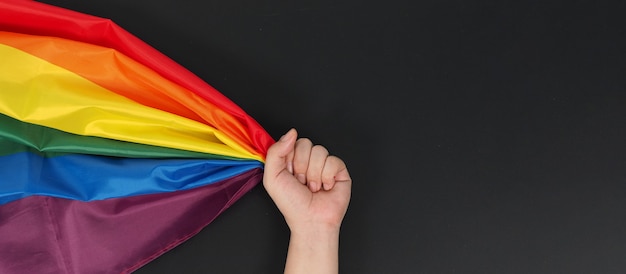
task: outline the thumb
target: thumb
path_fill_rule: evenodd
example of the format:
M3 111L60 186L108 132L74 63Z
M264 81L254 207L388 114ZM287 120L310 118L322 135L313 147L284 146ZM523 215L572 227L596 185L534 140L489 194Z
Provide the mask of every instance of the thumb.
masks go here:
M276 177L281 171L285 169L287 165L286 161L289 154L294 150L295 142L297 138L297 134L296 130L292 128L275 143L269 148L267 153L265 165L265 173L272 177Z

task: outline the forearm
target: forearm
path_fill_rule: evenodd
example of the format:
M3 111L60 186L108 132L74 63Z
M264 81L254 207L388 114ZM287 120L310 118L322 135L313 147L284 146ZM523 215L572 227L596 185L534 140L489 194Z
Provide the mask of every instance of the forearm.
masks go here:
M288 254L285 269L286 274L316 273L327 274L338 273L338 258L339 236L339 228L334 229L309 229L297 231L292 231L290 239Z

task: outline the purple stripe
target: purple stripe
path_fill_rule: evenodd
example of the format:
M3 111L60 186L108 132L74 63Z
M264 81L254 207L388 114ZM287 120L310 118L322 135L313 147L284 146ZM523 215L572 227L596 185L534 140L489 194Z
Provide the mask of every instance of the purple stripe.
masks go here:
M190 190L87 202L50 197L32 196L0 206L0 269L0 273L124 273L133 271L196 234L222 212L258 183L262 178L262 169L256 168L218 183Z

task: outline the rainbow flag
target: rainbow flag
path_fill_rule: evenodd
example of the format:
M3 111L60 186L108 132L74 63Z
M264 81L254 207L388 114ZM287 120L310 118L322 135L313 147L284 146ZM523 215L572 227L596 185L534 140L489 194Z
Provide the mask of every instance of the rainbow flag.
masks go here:
M0 3L0 273L129 273L194 235L261 180L263 163L267 148L274 142L261 126L230 100L184 68L108 20L36 2L7 0Z

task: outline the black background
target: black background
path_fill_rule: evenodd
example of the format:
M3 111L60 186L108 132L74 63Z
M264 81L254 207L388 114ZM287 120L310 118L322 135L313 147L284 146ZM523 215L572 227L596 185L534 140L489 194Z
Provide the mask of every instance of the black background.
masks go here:
M626 57L625 4L594 3L590 1L355 1L289 1L263 0L193 1L171 0L135 1L49 1L43 1L112 20L200 76L242 107L276 138L292 127L346 160L354 180L353 198L342 228L340 255L341 273L624 273L626 269L626 89ZM137 273L281 273L290 232L262 186L258 186L192 239L140 269Z

